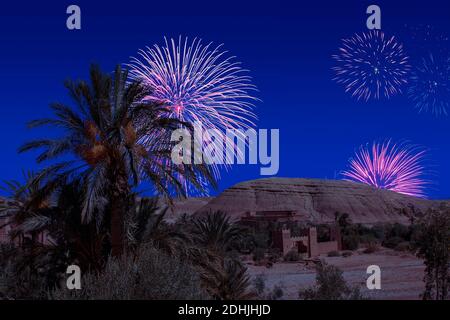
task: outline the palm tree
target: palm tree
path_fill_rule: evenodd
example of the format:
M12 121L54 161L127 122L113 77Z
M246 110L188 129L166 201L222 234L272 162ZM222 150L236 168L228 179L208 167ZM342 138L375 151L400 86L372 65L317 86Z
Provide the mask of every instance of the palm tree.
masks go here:
M170 224L163 220L169 208L161 203L158 203L158 199L152 198L141 198L137 197L132 207L128 212L125 222L127 234L127 243L130 248L136 249L145 244L150 242L155 247L165 252L170 255L178 254L179 255L188 255L188 249L192 243L190 235L186 231L183 224L183 230L179 224Z
M11 240L15 241L11 251L11 259L14 263L13 269L19 285L20 282L33 283L43 280L47 289L57 286L65 272L66 266L75 263L85 270L101 270L109 254L105 250L105 225L98 226L92 221L88 223L82 223L80 214L82 206L82 187L79 180L75 180L68 184L64 184L60 181L57 181L48 168L39 174L31 172L25 173L25 182L13 181L7 181L3 189L8 192L8 197L0 206L0 218L4 218L5 223L0 227L12 226L10 234ZM23 290L24 298L27 294L27 290ZM45 179L50 176L52 180ZM30 287L24 286L32 291Z
M202 282L206 289L213 298L219 300L247 300L255 297L255 293L249 290L251 283L250 278L247 273L247 269L237 260L225 258L221 258L218 263L212 263L206 264L204 269L202 270L201 275Z
M219 253L224 253L234 248L235 245L247 235L245 229L231 222L229 217L223 211L209 212L207 215L193 220L193 228L192 232L194 240L196 243Z
M206 165L191 165L177 166L171 165L171 152L173 144L170 140L171 131L181 126L190 126L170 116L170 110L159 104L143 102L148 90L138 82L127 83L127 73L118 66L113 75L103 74L97 66L92 66L90 72L90 84L83 81L67 81L65 85L78 108L74 108L58 103L50 105L56 117L32 121L30 127L49 125L62 128L65 133L61 138L36 140L23 145L18 151L22 152L37 149L44 149L37 157L38 162L60 158L69 154L74 159L59 162L60 170L56 176L63 176L67 181L79 177L84 188L84 195L82 211L82 220L86 222L95 221L99 226L106 219L110 226L110 239L113 257L122 253L124 240L124 216L132 201L130 197L132 190L143 180L149 181L158 193L168 198L173 195L185 195L184 184L180 180L186 181L200 189L199 176L205 176L214 187L215 183Z
M12 226L9 236L11 240L9 254L5 256L11 267L10 272L12 290L11 294L17 298L30 298L44 282L50 286L50 282L57 283L49 279L57 274L48 269L62 268L60 264L48 260L53 255L46 255L48 246L49 226L51 225L57 209L53 197L57 184L44 179L49 176L49 168L38 174L31 171L24 173L24 183L14 180L6 182L2 189L8 192L8 197L0 206L0 216L5 222L0 227ZM59 270L61 275L64 270Z
M47 181L45 178L58 167L52 166L38 174L31 171L24 173L24 182L20 182L16 180L6 181L2 189L7 192L8 198L0 204L0 217L5 221L0 228L4 228L8 226L13 226L10 236L12 241L18 240L20 245L24 245L24 240L36 243L37 236L43 232L46 221L42 217L53 210L51 196L56 187L55 181Z

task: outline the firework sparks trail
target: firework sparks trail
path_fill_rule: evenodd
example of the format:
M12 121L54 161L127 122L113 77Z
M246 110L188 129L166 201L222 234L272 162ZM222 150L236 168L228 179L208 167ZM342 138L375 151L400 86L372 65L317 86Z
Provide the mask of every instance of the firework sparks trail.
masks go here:
M358 100L380 99L381 95L387 98L402 92L402 88L407 82L410 70L409 57L404 53L403 45L396 41L394 36L388 37L382 32L378 30L372 30L360 34L356 34L350 38L342 40L342 45L338 53L332 56L337 63L333 69L335 73L333 80L344 86L345 90Z
M442 114L447 115L447 110L450 103L450 58L437 58L430 54L430 55L422 60L422 64L415 69L411 78L410 85L408 89L408 96L415 105L415 108L419 110L419 112L430 112L438 116Z
M366 146L361 146L359 150L349 162L349 170L342 172L344 180L364 183L381 189L385 189L412 196L425 198L425 187L427 183L422 177L424 173L423 161L426 152L422 149L414 146L402 144L396 145L388 141L382 144L374 142L371 147Z
M203 45L200 39L189 41L180 37L178 41L165 39L165 43L163 47L156 45L138 51L138 57L133 57L129 65L131 79L142 81L148 88L148 94L144 100L151 101L165 104L170 111L170 116L191 124L200 123L204 129L217 129L224 133L228 129L233 130L237 129L246 130L254 127L255 115L252 111L256 98L249 93L257 89L252 83L247 70L243 69L239 62L235 62L235 57L226 57L227 52L221 50L221 45L213 47L212 43ZM202 137L206 144L226 143L226 141L215 141L206 134ZM216 178L220 178L220 172L218 165L212 164L213 172ZM154 141L153 137L149 137L147 142ZM238 135L238 139L246 139Z

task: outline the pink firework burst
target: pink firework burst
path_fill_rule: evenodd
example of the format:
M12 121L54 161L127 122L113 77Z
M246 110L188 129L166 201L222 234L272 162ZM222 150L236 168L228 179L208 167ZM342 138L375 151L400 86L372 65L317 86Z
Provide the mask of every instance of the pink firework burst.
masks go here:
M198 39L189 42L187 37L183 42L180 36L178 41L165 39L165 45L161 47L157 45L139 51L139 57L132 57L130 73L131 78L139 80L149 87L149 93L146 99L164 103L172 110L173 116L190 123L199 122L206 128L224 129L233 128L248 128L254 126L253 103L256 99L249 93L256 89L248 75L248 71L240 67L240 63L235 61L233 57L226 57L226 51L221 51L221 45L213 48L212 43L205 45Z
M240 63L232 56L228 56L226 51L222 51L222 45L215 46L211 43L204 45L200 39L187 40L179 37L178 41L165 39L163 46L155 45L138 51L138 57L133 57L129 65L131 79L141 81L148 89L148 94L144 100L162 103L170 110L170 116L192 124L200 124L204 130L215 129L223 133L227 130L248 129L255 127L256 116L253 112L254 103L257 99L250 93L256 91L247 70L242 68ZM226 143L226 141L215 141L205 132L204 138L206 144ZM220 178L219 165L211 164L215 178ZM246 139L238 134L238 139ZM150 142L156 140L149 137Z
M404 144L392 144L390 140L382 144L374 142L371 147L362 145L354 157L350 159L348 170L343 172L344 180L359 182L377 187L381 189L385 189L412 196L425 198L425 187L428 182L423 179L424 169L423 163L426 151L418 147Z

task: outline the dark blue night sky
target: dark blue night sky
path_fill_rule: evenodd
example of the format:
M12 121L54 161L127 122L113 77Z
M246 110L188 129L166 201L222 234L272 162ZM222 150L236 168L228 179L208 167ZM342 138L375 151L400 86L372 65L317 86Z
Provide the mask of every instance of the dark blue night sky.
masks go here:
M104 70L112 70L116 64L125 63L146 45L162 44L163 37L200 37L205 42L221 43L250 70L261 102L257 103L258 127L263 128L280 128L280 177L340 178L339 172L346 168L348 159L359 145L376 140L407 140L430 149L429 162L434 173L429 178L436 182L429 191L430 198L450 198L450 116L437 117L430 114L419 114L405 95L367 103L354 100L333 80L331 55L337 51L341 39L366 29L366 7L371 4L378 4L382 11L382 28L384 32L398 37L412 56L416 56L416 49L406 26L432 25L439 32L450 33L450 5L447 1L296 1L290 4L278 1L269 3L240 1L212 1L201 3L186 1L179 5L176 1L146 1L141 3L129 0L118 3L83 1L38 1L28 5L18 1L14 4L2 4L0 11L1 66L0 83L1 180L20 178L22 169L36 168L33 154L16 154L18 146L31 138L58 133L50 129L28 130L24 124L30 120L51 114L47 104L57 101L69 102L62 84L66 78L87 78L89 63L98 62ZM259 178L259 166L235 166L231 171L223 173L220 185L221 190L241 181ZM82 31L70 31L66 29L66 7L71 4L80 5L82 12Z

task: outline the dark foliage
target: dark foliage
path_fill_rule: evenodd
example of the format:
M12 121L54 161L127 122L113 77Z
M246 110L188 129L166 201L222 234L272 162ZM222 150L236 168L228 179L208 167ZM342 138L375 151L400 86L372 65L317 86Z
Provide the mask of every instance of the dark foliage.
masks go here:
M450 209L446 204L437 209L430 210L418 224L421 231L416 237L413 247L416 251L417 256L424 259L425 269L425 274L424 278L425 286L425 290L422 296L423 300L428 300L432 299L439 300L445 300L449 298L450 276Z
M359 300L364 298L360 293L359 288L350 288L343 277L342 272L340 269L332 265L321 262L316 265L316 282L315 286L299 291L299 298L306 300Z

